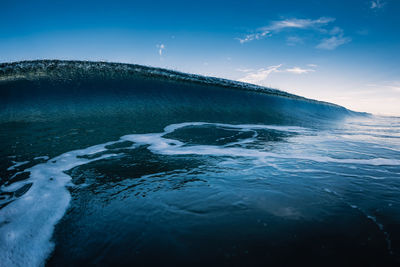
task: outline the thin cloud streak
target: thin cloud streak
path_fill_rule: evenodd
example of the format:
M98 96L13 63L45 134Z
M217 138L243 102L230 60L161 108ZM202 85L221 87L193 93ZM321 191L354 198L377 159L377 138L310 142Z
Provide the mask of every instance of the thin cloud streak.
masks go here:
M380 0L374 0L370 2L370 8L373 9L379 9L383 8L386 3Z
M350 42L352 39L344 36L344 32L342 28L336 26L330 29L327 28L329 24L335 21L335 18L326 17L322 17L314 20L310 19L288 19L277 21L273 21L267 26L257 29L255 33L249 34L242 38L237 38L241 44L270 37L274 34L278 33L286 29L291 29L312 30L318 34L319 42L316 48L326 50L333 50L340 46ZM303 44L304 40L300 37L296 36L289 36L286 41L287 45L292 46L299 44Z
M295 67L287 69L286 68L286 72L287 72L295 74L304 74L312 72L316 72L315 71L314 69L303 69L299 67Z
M320 18L315 20L307 19L289 19L278 21L276 21L272 22L270 26L267 26L260 29L262 30L275 31L279 31L288 28L295 28L302 29L317 28L321 26L325 25L331 22L335 21L335 18L322 17Z
M239 81L244 82L256 84L261 82L265 80L271 73L277 72L281 71L279 69L282 65L283 64L279 64L281 65L271 66L265 69L264 68L257 70L254 72L248 72L246 76L240 79L239 80Z
M246 76L238 80L238 81L256 84L259 84L265 80L273 73L285 73L298 74L296 75L302 74L306 74L311 72L315 72L315 69L305 69L298 67L294 67L285 69L281 69L281 68L283 64L279 64L279 65L270 66L266 68L262 68L257 70L249 69L237 69L237 71L244 72L246 73ZM317 65L309 64L315 66Z
M344 37L341 35L337 36L331 36L333 37L323 39L316 47L316 48L326 50L333 50L340 46L345 44L351 41L351 38L345 37Z
M251 41L262 39L269 36L273 33L279 32L285 29L293 28L294 29L321 29L321 27L326 25L336 20L334 18L323 17L314 20L310 19L287 19L278 21L274 21L270 23L270 25L259 28L255 33L246 35L244 38L237 38L241 44Z

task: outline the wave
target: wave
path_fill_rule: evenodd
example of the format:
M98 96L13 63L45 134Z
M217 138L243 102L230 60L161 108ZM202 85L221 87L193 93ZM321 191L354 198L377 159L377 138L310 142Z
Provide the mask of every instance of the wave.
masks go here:
M0 81L12 81L24 79L33 80L43 78L48 78L66 80L76 78L88 77L93 78L126 78L134 76L139 76L157 79L161 79L172 80L195 83L206 85L212 85L252 91L298 99L339 107L341 107L331 103L309 99L282 91L248 83L213 77L185 73L177 71L134 64L99 62L81 61L45 60L37 60L35 61L25 61L0 64Z
M162 120L156 120L160 126L185 121L202 121L232 123L238 124L243 123L284 124L298 125L309 124L318 120L322 121L363 114L354 112L335 104L309 99L278 90L251 84L224 79L184 73L175 71L132 64L78 61L41 60L37 61L26 61L0 64L0 122L21 121L36 121L40 120L98 116L124 115L136 121L144 121L162 116Z

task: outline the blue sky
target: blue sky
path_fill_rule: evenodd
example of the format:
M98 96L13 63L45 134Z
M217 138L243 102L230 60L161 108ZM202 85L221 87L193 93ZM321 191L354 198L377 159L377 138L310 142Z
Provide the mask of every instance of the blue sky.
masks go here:
M355 110L391 115L400 115L400 0L291 1L287 0L275 1L256 0L228 1L101 1L28 1L2 0L0 11L2 19L0 26L0 62L34 59L65 59L100 60L143 64L244 81L276 88L307 97L333 102Z

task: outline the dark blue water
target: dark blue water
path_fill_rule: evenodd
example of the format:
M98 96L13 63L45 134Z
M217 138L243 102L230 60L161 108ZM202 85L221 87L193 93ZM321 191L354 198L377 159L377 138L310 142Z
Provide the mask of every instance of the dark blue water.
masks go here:
M357 114L340 107L268 91L263 93L221 84L187 81L157 76L123 70L115 71L115 66L79 66L75 63L47 62L24 65L4 65L0 83L1 102L0 122L0 180L0 266L34 266L46 264L52 266L101 265L175 266L200 265L226 266L271 265L328 265L397 266L400 262L400 118Z

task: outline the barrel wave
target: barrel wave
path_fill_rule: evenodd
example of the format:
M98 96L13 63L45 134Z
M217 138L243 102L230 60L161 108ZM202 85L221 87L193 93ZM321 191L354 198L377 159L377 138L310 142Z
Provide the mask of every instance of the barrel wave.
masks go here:
M143 266L174 265L252 266L305 264L312 265L397 265L400 261L399 203L400 147L400 118L380 117L352 111L338 105L305 98L277 90L239 82L131 64L79 61L41 60L0 64L0 266L136 265Z

